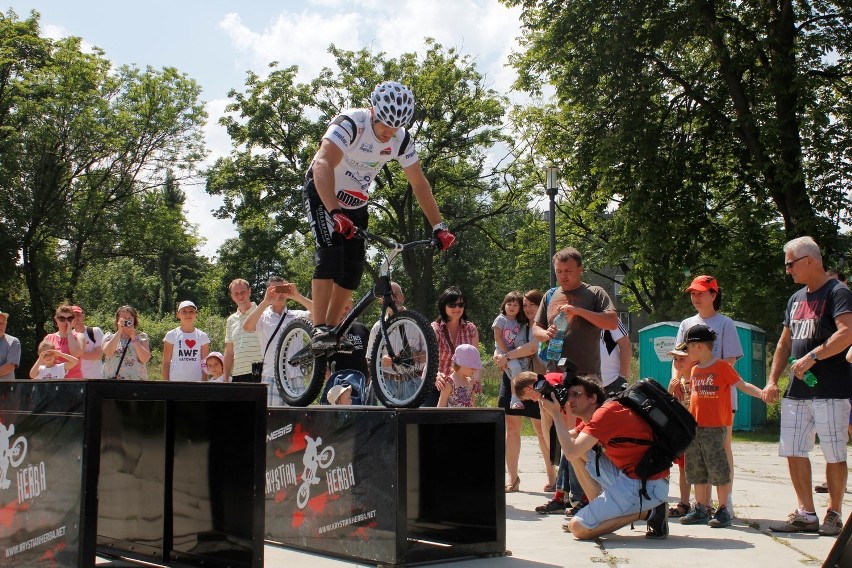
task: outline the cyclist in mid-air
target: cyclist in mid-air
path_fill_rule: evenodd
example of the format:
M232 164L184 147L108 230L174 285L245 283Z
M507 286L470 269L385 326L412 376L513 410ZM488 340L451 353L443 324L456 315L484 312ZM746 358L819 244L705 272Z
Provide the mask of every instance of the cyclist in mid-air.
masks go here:
M368 220L367 204L371 185L383 166L393 158L399 163L425 216L433 227L433 234L441 250L449 248L456 239L444 224L430 185L423 173L412 137L404 127L414 116L414 96L408 88L398 82L386 81L375 86L370 98L371 107L348 110L332 119L306 175L303 196L316 247L315 268L312 280L313 322L315 327L311 344L313 351L328 350L337 347L337 338L327 323L339 321L344 306L360 283L366 259L365 240L354 236L356 228L367 228Z

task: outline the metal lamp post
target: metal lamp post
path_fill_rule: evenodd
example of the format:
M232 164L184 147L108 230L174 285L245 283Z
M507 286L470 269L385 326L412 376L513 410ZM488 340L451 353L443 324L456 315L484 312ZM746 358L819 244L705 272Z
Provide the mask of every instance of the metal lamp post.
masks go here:
M549 198L549 230L550 252L549 265L550 263L550 287L553 288L556 284L555 272L552 259L556 252L555 243L555 199L558 189L558 170L552 162L548 161L545 165L546 181L546 192Z

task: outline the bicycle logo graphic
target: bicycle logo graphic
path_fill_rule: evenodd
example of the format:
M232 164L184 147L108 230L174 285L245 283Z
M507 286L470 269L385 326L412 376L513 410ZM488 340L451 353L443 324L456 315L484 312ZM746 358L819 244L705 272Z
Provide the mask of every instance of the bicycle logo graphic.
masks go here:
M318 452L318 448L322 443L322 438L318 436L315 440L309 436L305 435L305 439L307 444L303 458L303 463L305 467L302 476L302 483L297 492L297 505L299 509L303 509L307 503L310 496L310 489L311 485L318 484L321 480L316 474L318 468L326 469L333 462L335 455L333 447L327 446Z
M27 452L27 439L20 435L12 444L11 439L15 432L14 423L7 428L4 424L0 423L0 489L6 489L10 487L11 482L7 477L9 466L16 468L22 464Z

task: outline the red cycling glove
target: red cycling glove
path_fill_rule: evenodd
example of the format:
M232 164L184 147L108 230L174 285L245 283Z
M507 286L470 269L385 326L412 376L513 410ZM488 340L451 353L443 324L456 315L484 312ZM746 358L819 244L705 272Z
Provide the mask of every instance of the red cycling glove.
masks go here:
M453 245L455 241L455 237L452 233L448 231L447 226L443 223L439 223L433 227L433 241L435 242L435 246L440 250L445 251Z
M334 231L340 233L345 239L350 239L355 235L356 227L351 219L339 209L334 209L329 212L334 224Z

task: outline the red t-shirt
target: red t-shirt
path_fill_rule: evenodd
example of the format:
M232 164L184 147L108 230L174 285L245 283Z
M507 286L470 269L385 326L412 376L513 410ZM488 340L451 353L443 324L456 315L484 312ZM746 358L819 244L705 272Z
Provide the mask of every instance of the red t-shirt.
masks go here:
M57 350L63 353L71 355L67 336L65 337L60 337L58 333L51 333L46 336L45 339L53 343ZM82 378L82 367L79 360L78 363L72 367L69 367L66 361L66 370L65 379L77 379Z
M732 425L731 387L742 379L728 361L719 358L712 364L703 368L696 365L692 368L691 381L690 413L694 416L699 427L720 427Z
M599 408L593 415L590 421L584 426L583 431L597 439L603 444L606 456L629 477L636 479L640 479L634 472L635 466L641 459L650 446L625 442L610 445L610 439L621 437L626 437L653 441L653 431L650 425L640 416L617 401L609 401ZM661 479L670 475L667 469L649 479Z

